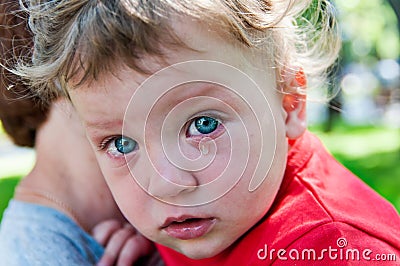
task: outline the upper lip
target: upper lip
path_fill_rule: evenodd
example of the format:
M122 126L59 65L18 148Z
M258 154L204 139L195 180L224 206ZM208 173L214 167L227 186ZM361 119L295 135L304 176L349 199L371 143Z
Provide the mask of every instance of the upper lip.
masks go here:
M210 219L213 217L199 217L188 215L181 215L183 216L175 217L168 217L165 221L161 226L161 228L163 228L167 227L171 224L175 222L184 222L185 220L192 219Z

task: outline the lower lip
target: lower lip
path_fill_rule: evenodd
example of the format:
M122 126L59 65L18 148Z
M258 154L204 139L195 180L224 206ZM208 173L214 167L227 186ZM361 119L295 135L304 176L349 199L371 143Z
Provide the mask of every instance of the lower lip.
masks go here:
M183 240L187 240L197 238L202 236L209 232L214 226L216 221L214 217L209 219L202 219L190 220L183 222L177 223L179 222L170 223L172 224L162 229L171 237Z

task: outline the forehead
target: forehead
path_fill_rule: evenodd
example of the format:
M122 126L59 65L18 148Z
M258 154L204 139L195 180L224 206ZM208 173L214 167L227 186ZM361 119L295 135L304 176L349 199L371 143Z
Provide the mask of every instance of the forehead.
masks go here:
M217 31L191 18L173 20L172 25L177 35L189 48L164 48L164 58L145 56L141 63L153 74L145 74L137 72L122 64L111 74L104 73L98 80L89 82L70 90L71 97L73 101L84 120L92 120L91 116L102 117L108 117L113 119L122 117L131 97L144 82L152 78L156 81L143 92L148 99L148 93L162 94L173 86L180 83L176 80L181 78L181 82L199 80L199 72L206 76L212 81L222 81L224 85L231 86L241 81L236 73L243 72L243 76L249 75L253 78L258 75L267 76L271 82L274 76L272 69L268 67L268 58L258 52L251 49L246 49L241 45L223 38ZM234 70L234 73L220 69L221 63ZM185 62L196 62L201 62L197 64L187 64L181 68L175 66ZM199 94L194 86L191 90L186 90L186 94ZM110 113L109 106L120 107L117 112ZM168 65L174 65L167 71L163 71ZM216 66L206 62L219 62ZM178 97L185 97L185 92ZM139 101L138 104L146 104Z
M162 33L152 42L161 45L159 53L154 54L153 52L139 51L135 54L136 48L135 41L130 42L131 46L126 46L123 50L128 50L133 51L124 53L117 50L111 60L108 60L109 55L103 55L104 61L99 61L96 67L100 72L93 72L86 73L88 67L90 69L94 67L85 65L92 63L90 60L92 56L96 57L99 52L101 57L101 51L91 53L85 50L86 45L83 45L83 51L77 53L77 57L74 62L74 66L78 68L71 77L73 78L68 85L79 84L82 78L86 80L98 79L102 79L122 66L127 66L142 73L151 74L167 66L184 60L197 59L205 59L228 63L240 68L243 64L262 66L263 68L272 66L274 62L271 55L273 50L252 48L247 46L233 36L227 30L213 22L203 21L192 17L180 15L174 15L168 22L169 29L173 36L174 40L164 41ZM99 46L106 46L104 43ZM106 40L107 36L102 38Z

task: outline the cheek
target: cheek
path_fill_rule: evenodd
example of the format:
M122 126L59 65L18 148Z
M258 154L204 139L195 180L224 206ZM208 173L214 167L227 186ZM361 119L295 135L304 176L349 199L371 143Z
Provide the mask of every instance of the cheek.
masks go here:
M283 178L286 166L287 146L287 142L285 136L282 134L278 134L276 140L276 150L274 154L272 162L258 162L258 155L251 151L246 170L238 183L227 195L222 198L220 203L221 209L223 209L230 215L236 216L236 218L240 223L253 226L252 225L264 216L272 204L278 191ZM251 192L249 190L249 183L254 174L261 164L267 164L271 163L271 166L268 170L268 172L261 172L260 178L264 178L261 184L255 191ZM252 148L256 147L258 143L256 141L252 143Z
M194 173L194 175L197 179L200 184L203 185L213 181L222 175L226 171L227 167L233 167L234 164L232 158L232 149L231 142L228 135L224 134L214 141L214 145L211 141L203 143L203 149L206 149L208 153L199 155L206 157L206 161L209 162L205 168L200 171Z
M114 191L115 199L117 201L118 205L121 209L128 219L133 219L137 214L137 213L142 211L142 209L145 209L146 193L138 186L134 180L126 179L128 180L122 180L111 184L110 188Z
M118 206L126 219L136 227L140 231L146 230L147 226L152 219L149 211L147 211L151 202L151 199L144 190L140 187L131 174L129 167L127 165L117 168L113 168L108 164L100 159L99 164L108 186Z
M115 200L117 204L124 216L136 229L149 238L152 238L153 233L152 233L154 229L151 222L154 218L149 210L151 209L152 199L148 195L136 182L130 175L123 177L117 177L109 183L110 190L112 191Z
M272 133L263 135L258 129L257 120L247 118L244 122L249 126L246 132L242 132L239 122L235 123L229 127L230 131L222 135L218 138L214 140L215 148L215 155L212 151L207 156L211 162L205 169L194 174L198 179L200 184L208 183L220 177L221 175L228 174L231 180L238 180L240 177L242 183L247 183L246 191L248 191L249 182L253 177L256 172L260 178L257 179L262 179L268 175L268 167L264 166L270 166L274 157L275 145L275 137L273 137L275 130L271 129ZM204 144L210 146L206 149L213 151L212 142ZM260 158L261 150L264 150L263 158ZM261 173L256 171L262 165Z
M281 185L284 174L286 168L287 142L285 136L281 134L277 136L276 144L276 148L271 165L263 180L262 184L251 194L254 194L253 202L246 204L252 204L248 206L254 206L254 210L258 210L259 213L263 215L266 213L272 204ZM258 168L260 166L254 166L254 168Z

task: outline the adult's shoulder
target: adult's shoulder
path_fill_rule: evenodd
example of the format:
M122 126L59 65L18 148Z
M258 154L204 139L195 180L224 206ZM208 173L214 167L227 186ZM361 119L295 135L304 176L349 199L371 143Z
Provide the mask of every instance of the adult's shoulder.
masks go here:
M39 205L21 202L13 200L5 211L0 229L0 261L7 262L5 265L94 265L100 258L105 250L89 235L64 214L54 209Z

